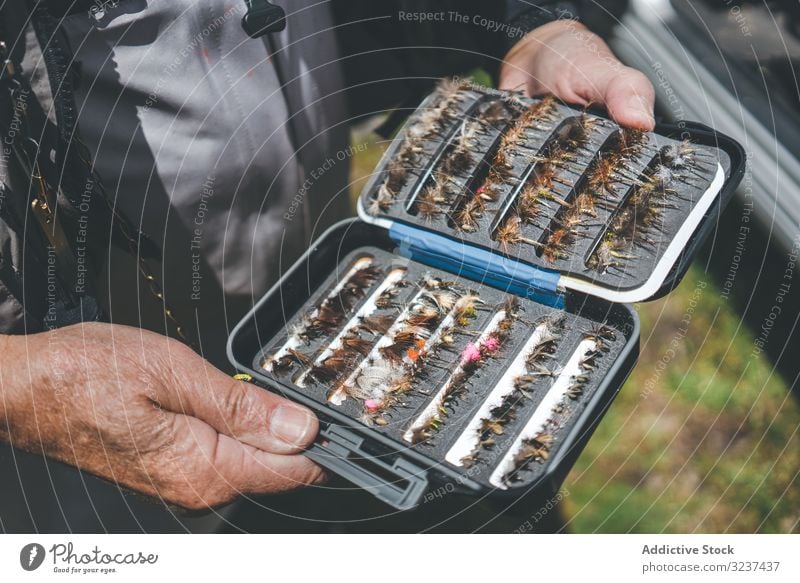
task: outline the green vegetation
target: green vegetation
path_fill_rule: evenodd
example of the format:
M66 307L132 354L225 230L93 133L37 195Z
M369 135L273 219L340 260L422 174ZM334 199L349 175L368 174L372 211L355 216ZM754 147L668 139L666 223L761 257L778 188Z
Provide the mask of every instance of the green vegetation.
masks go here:
M797 532L800 519L800 490L797 486L800 467L800 407L766 358L754 353L753 335L703 272L694 267L674 293L661 300L638 306L642 322L642 354L639 362L564 485L570 492L565 507L571 529L577 532ZM696 305L686 327L693 297Z

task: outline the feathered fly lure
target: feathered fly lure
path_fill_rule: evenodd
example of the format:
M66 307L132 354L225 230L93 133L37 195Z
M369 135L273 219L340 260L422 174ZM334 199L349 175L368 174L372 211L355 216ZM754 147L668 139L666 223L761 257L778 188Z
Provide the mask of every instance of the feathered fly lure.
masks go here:
M570 383L565 393L570 400L577 400L584 392L584 387L589 380L589 376L597 367L599 359L608 352L610 343L616 340L616 332L610 327L605 324L598 324L583 335L583 342L590 343L590 348L584 352L578 362L579 370L575 371L570 378Z
M395 331L391 338L391 343L377 348L382 359L394 365L401 365L409 351L421 348L430 334L430 330L425 326L412 326L407 324Z
M266 368L270 366L273 373L280 376L285 374L295 366L306 367L310 365L311 361L310 357L306 354L294 348L287 348L283 356L278 358L268 357L270 360L263 363L261 368Z
M394 336L392 343L385 346L381 355L390 366L384 369L388 374L380 385L373 384L368 392L361 395L364 405L362 420L368 424L376 423L380 425L386 411L398 405L400 397L411 390L416 379L425 374L425 362L439 350L453 343L451 331L463 321L474 317L479 298L471 293L453 297L451 292L444 290L436 290L423 296L406 321L409 327L417 326L422 329L413 337L402 337L400 332Z
M581 150L586 151L591 151L588 147L592 142L592 137L598 126L602 124L601 119L584 113L576 117L570 118L564 125L560 133L559 142L568 150L573 152Z
M663 214L666 209L675 208L675 203L670 200L676 195L675 183L688 177L688 170L679 165L687 163L691 146L683 145L665 147L666 156L658 155L639 179L639 183L614 214L604 235L587 262L588 266L600 272L605 273L613 269L622 272L626 261L637 258L637 249L651 249L657 246L663 235ZM677 159L679 166L671 166Z
M515 296L508 296L501 308L497 311L475 342L468 343L462 351L457 365L441 387L412 424L403 435L404 440L413 444L418 443L430 437L441 425L453 398L464 390L468 382L487 360L494 357L501 349L507 339L514 321L518 318L519 305Z
M449 150L440 162L440 168L443 173L447 175L461 174L467 171L474 162L473 152L476 150L478 135L484 132L484 124L479 120L464 120L461 125L460 129L455 135Z
M357 331L353 330L341 338L341 345L344 350L349 353L360 354L358 355L365 356L368 354L372 347L373 342L360 336Z
M661 150L659 157L662 164L676 171L680 171L700 177L705 177L710 169L710 155L703 152L687 139L678 143L667 146Z
M467 193L454 211L450 226L469 232L477 231L477 220L485 211L488 198L481 193L470 194L473 185L482 181L484 161L478 168L474 168L475 161L473 153L479 148L478 136L499 135L499 126L507 124L511 114L507 106L500 100L495 100L478 112L476 119L463 121L459 131L455 136L446 154L439 165L439 172L447 176L450 182L458 182L457 176L470 176L466 184L459 187L459 191ZM487 157L492 155L487 151ZM470 169L475 173L470 175Z
M367 290L375 284L381 274L381 269L371 265L366 265L353 272L338 286L335 293L327 297L316 310L306 317L299 327L295 328L293 333L298 336L306 342L332 332L341 325L348 313L351 312L356 302L363 298Z
M374 314L374 315L361 316L357 330L366 332L375 336L381 336L386 333L396 319L396 314Z
M613 270L623 274L626 261L635 259L638 255L637 249L654 249L663 239L663 220L665 210L676 208L676 202L679 198L677 187L680 182L697 187L699 182L707 182L711 166L710 155L702 151L687 140L661 148L649 166L634 183L633 191L616 212L599 244L588 260L587 265L603 273Z
M319 385L330 385L340 379L346 371L351 370L369 351L374 339L363 338L360 334L366 330L366 322L377 321L376 312L381 309L380 304L388 299L390 305L397 287L405 285L404 279L406 268L393 268L372 292L349 320L342 326L337 326L338 332L328 345L302 373L294 380L294 384L303 388L307 380Z
M431 105L417 114L415 119L407 126L406 135L412 142L417 144L436 137L441 134L448 124L457 119L460 114L457 106L468 98L468 94L462 90L466 86L457 80L443 80L439 85L435 93L435 98Z
M490 477L490 483L501 488L507 488L509 484L521 479L520 473L533 462L542 462L547 461L550 451L559 431L570 414L569 402L578 398L582 395L599 358L610 349L610 343L616 339L616 332L605 324L600 324L584 334L576 349L563 367L558 372L555 380L541 400L538 406Z
M310 380L315 384L330 385L342 377L345 373L353 368L361 358L358 352L352 350L348 350L342 347L332 351L331 354L320 361L316 361L305 373L304 378Z
M433 278L424 278L420 288L407 305L381 335L368 353L350 373L348 377L337 383L329 393L328 401L338 406L349 396L364 400L381 387L385 387L397 372L396 364L402 361L408 350L414 349L429 336L433 320L423 321L421 317L427 313L428 304L424 299L425 295L435 289L444 289L446 284ZM376 336L388 321L377 319L370 313L358 314L353 323L353 328L359 330L365 329ZM409 324L409 318L416 319L416 324ZM376 290L376 300L381 296Z
M454 215L453 222L455 227L460 230L466 232L474 232L478 230L478 220L484 213L486 209L486 202L479 196L470 198Z
M581 212L576 200L567 207L566 211L553 220L544 241L540 246L542 256L546 261L553 263L559 260L569 259L571 249L580 237L585 236L586 232L582 228L585 224L586 218Z
M441 174L436 174L431 177L429 182L422 190L416 198L414 205L414 209L416 214L427 221L430 221L444 213L444 209L450 202L450 194L448 188L449 178Z
M525 344L509 365L478 411L446 455L446 461L459 466L469 466L475 463L483 450L494 447L497 437L504 434L508 424L516 418L518 410L527 401L529 393L540 380L554 377L559 373L551 361L563 332L564 315L556 313L542 318L534 324L532 332Z
M298 352L292 353L299 347L325 335L333 333L341 324L357 303L376 282L380 278L382 271L379 266L373 265L373 257L363 257L355 261L353 265L322 301L319 306L301 317L299 323L293 326L285 343L273 354L266 357L261 367L276 374L285 373L295 365L305 366Z
M562 175L565 170L574 169L578 159L575 154L556 141L551 141L545 148L544 152L531 158L535 165L531 177L531 183L537 187L553 190L558 184L569 187L573 187L573 182Z
M586 371L594 371L597 365L597 360L609 351L609 344L616 340L616 332L610 327L604 324L599 324L584 334L584 339L594 341L595 345L593 349L585 354L583 358L580 362L580 367Z
M507 476L506 481L511 482L519 481L519 472L527 467L530 462L535 461L546 461L549 457L550 449L554 441L554 437L551 434L542 432L530 438L523 440L522 445L515 454L513 461L516 467L514 471Z
M367 208L368 213L372 215L377 215L388 211L395 202L396 194L388 185L385 181L379 186L377 191L373 197L369 200Z
M387 211L395 202L400 192L408 182L410 176L416 174L413 170L426 141L440 133L445 125L457 117L457 105L468 97L462 90L463 83L452 80L443 80L436 91L436 98L431 106L418 114L414 120L406 127L402 144L397 151L392 162L388 166L383 180L367 206L367 211L374 215Z
M484 123L498 128L505 127L511 119L513 114L511 109L502 99L491 102L480 114L480 120Z
M583 204L586 213L595 215L595 201L608 197L613 200L619 199L619 187L627 188L631 186L641 184L638 177L639 171L631 164L638 159L647 145L648 138L646 133L639 130L620 129L610 138L608 142L597 154L587 169L580 194L587 200Z
M382 272L380 268L374 265L370 265L356 271L350 278L346 280L339 293L337 300L344 309L349 312L358 301L364 298L367 292L382 276Z
M603 119L583 113L583 114L567 119L550 138L541 153L532 158L538 164L537 172L539 183L551 189L553 180L564 180L557 175L563 170L577 170L578 155L594 152L592 140L598 127L605 124Z
M557 109L555 98L549 95L528 107L524 102L520 102L519 106L524 108L524 112L520 116L505 132L502 136L492 159L491 165L485 180L475 191L473 198L479 198L486 202L496 201L499 195L499 191L509 180L513 174L516 157L521 153L528 153L530 149L528 145L529 132L536 131L549 130L556 117Z
M364 395L363 403L364 407L361 419L366 425L370 425L386 426L389 422L384 413L386 410L401 404L403 400L403 396L413 390L416 375L413 373L402 373L390 380L385 384L380 399L371 398L368 394Z
M479 448L490 448L495 445L497 437L503 435L507 424L516 418L517 410L521 404L528 396L523 391L516 389L504 396L500 404L491 410L489 415L481 420L481 424L479 430ZM463 464L468 467L476 461L477 457L477 451L474 455L462 460Z
M540 247L541 245L538 241L528 238L522 235L520 226L521 220L518 215L512 215L502 223L495 232L495 240L497 241L504 253L509 253L511 248L519 244L523 243L531 245L535 247Z
M569 206L565 199L560 196L551 189L544 186L528 183L521 191L515 205L515 210L520 219L529 224L539 225L538 221L545 214L555 214L560 207L565 207Z
M556 119L557 109L556 99L552 96L547 96L527 107L520 117L506 132L503 137L498 151L513 155L529 149L527 142L530 131L546 131L552 128L552 122Z
M552 376L553 372L547 363L553 356L563 332L564 324L564 317L562 313L546 317L536 329L537 334L534 345L525 354L525 362L526 376L515 379L515 385L523 385L528 382L531 375L546 376Z

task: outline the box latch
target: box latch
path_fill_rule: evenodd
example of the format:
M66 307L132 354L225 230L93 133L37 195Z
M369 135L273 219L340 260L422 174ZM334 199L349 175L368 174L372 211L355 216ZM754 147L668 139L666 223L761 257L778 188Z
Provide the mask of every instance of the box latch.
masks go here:
M348 429L337 426L331 426L320 431L320 440L306 451L306 455L315 462L369 492L384 502L399 510L408 510L417 506L428 487L427 471L394 454L389 454L384 458L365 452L362 447L364 439Z

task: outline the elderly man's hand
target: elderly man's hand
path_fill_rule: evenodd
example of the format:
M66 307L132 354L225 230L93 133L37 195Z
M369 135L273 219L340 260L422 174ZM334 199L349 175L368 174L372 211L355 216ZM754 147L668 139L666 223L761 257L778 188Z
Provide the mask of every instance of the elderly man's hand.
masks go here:
M229 502L238 495L279 492L322 480L322 470L299 453L315 439L319 425L311 412L256 387L233 379L215 369L183 344L144 330L109 324L84 324L26 337L1 337L0 438L28 451L41 453L141 492L189 509L205 509Z
M625 66L618 61L604 41L581 24L570 20L559 20L535 29L516 44L506 56L501 67L499 89L520 90L531 96L547 93L552 93L566 102L582 105L592 104L605 106L613 118L621 125L651 131L655 124L653 115L654 89L647 77L637 70Z

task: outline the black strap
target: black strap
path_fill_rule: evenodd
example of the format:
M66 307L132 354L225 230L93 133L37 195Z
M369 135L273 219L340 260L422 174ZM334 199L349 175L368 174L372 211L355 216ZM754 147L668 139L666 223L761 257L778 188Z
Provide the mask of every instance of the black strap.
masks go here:
M29 119L36 103L33 90L22 72L20 62L4 51L0 81L0 119L15 124L14 140L6 122L2 123L4 146L8 147L8 169L17 184L12 193L3 186L0 216L9 228L22 238L27 251L36 257L40 269L51 261L51 252L55 249L55 289L47 289L50 299L41 323L45 329L101 319L102 313L93 294L92 262L77 262L81 230L75 221L67 228L65 218L72 214L83 214L94 228L88 229L94 240L86 241L85 248L97 261L104 257L110 232L114 234L123 229L128 233L138 233L124 218L114 213L107 198L98 190L89 155L77 136L77 114L75 109L73 79L70 73L71 52L55 18L40 1L28 3L28 12L41 47L50 84L56 120L55 167L53 172L48 153L54 145L41 145L30 133ZM138 242L145 241L151 245L142 252L155 256L159 251L148 239L123 237L126 250L139 252ZM15 33L5 30L11 14L12 7L4 1L0 7L0 39ZM27 306L24 289L15 289L15 279L6 273L3 279L11 292ZM59 191L70 204L63 206L55 197ZM40 109L36 108L37 118L45 119ZM28 260L25 270L33 267ZM17 3L13 8L23 10Z
M90 206L92 233L96 238L92 245L94 249L104 250L109 236L118 247L145 258L161 258L160 249L151 239L137 229L123 216L113 210L111 201L99 191L98 178L91 165L91 156L80 139L77 126L77 114L75 102L75 76L72 69L74 62L68 40L60 27L60 20L50 12L49 3L44 3L39 0L28 0L32 21L43 55L53 97L59 141L56 153L56 166L59 184L65 196L75 210ZM130 240L136 240L137 249L130 249ZM89 201L85 199L89 192Z
M8 290L23 306L27 315L25 329L34 322L40 323L34 329L47 329L84 321L98 320L102 316L96 299L87 293L77 293L72 278L76 273L68 268L72 263L71 250L63 246L49 247L47 228L53 237L59 225L52 223L44 227L35 215L38 210L32 204L35 200L37 208L41 200L34 195L41 185L35 176L37 165L30 164L39 154L39 147L26 147L31 141L27 114L30 110L32 93L23 83L19 70L8 54L4 43L0 43L0 132L4 138L2 145L8 179L16 184L14 192L4 183L0 183L0 217L11 234L23 242L24 248L21 264L16 264L11 256L6 260L0 255L0 278ZM52 258L55 258L55 271L50 268Z
M97 0L39 0L38 4L44 5L52 16L60 20L65 17L81 13L89 14L91 11L100 9L105 5L118 3L118 0L109 0L105 2L101 2Z

